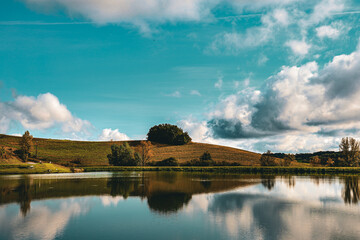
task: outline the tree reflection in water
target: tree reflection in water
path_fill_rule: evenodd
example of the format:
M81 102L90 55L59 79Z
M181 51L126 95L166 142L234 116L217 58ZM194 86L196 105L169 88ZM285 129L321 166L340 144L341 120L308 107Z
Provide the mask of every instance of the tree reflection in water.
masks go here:
M359 181L359 177L355 176L351 176L349 177L345 177L344 180L344 187L342 191L342 196L346 204L356 204L359 202L360 194Z
M168 193L156 193L148 197L148 205L150 209L156 212L165 214L174 213L178 211L188 204L190 201L193 195L179 192L170 192Z
M275 184L275 176L269 175L262 175L261 177L261 181L262 185L270 191L274 188Z

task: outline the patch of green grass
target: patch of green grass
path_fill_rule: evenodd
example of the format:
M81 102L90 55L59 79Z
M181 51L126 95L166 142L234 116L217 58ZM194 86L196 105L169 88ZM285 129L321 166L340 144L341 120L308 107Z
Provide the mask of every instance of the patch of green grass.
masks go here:
M70 173L71 171L69 168L55 164L45 163L41 164L18 164L0 165L0 174L31 174L50 173Z

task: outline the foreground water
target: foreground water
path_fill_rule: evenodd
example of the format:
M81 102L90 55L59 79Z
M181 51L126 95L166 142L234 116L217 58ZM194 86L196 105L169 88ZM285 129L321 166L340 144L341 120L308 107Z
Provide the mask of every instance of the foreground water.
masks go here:
M311 177L203 174L174 173L90 173L82 174L12 176L0 176L0 239L175 239L356 239L360 239L360 208L358 203L360 192L359 177Z

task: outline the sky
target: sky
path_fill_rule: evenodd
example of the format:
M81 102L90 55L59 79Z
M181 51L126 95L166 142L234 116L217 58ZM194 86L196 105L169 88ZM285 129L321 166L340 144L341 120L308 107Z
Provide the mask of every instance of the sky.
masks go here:
M194 141L225 145L258 152L269 150L276 152L308 152L324 150L337 150L340 139L347 136L360 138L360 2L356 0L184 0L9 0L0 2L0 133L18 135L27 130L36 137L95 141L145 139L149 128L156 124L165 123L177 124L190 134Z

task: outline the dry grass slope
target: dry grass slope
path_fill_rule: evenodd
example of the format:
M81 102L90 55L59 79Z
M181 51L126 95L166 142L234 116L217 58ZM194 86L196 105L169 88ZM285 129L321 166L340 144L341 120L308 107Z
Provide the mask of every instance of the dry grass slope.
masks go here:
M60 164L65 164L74 161L80 161L82 165L108 165L107 154L110 153L110 146L113 144L120 144L123 142L91 142L81 141L59 140L34 138L33 143L37 145L38 155L38 160L49 161ZM159 161L170 157L174 157L182 163L199 157L206 151L210 152L214 160L219 161L237 162L243 165L259 165L260 154L233 148L216 145L197 143L190 143L190 144L179 146L171 146L163 144L153 144L153 148L154 156L149 160L154 161ZM14 149L19 149L19 137L4 135L0 135L0 146L3 146ZM131 146L138 150L139 145L139 141L128 141ZM35 155L35 146L32 149L32 155Z

